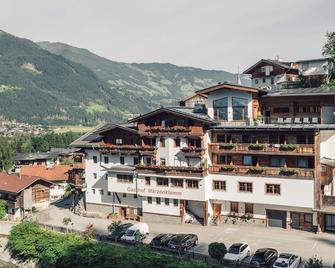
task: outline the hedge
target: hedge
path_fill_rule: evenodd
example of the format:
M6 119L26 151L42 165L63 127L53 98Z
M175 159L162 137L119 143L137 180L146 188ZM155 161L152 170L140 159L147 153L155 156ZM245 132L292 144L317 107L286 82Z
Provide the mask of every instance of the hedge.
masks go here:
M156 267L179 268L209 268L208 264L201 262L177 259L172 257L155 253L145 246L127 247L123 247L84 238L74 234L63 234L45 230L40 228L36 222L24 222L12 228L9 238L9 248L13 256L22 260L34 259L43 267L98 267L102 268L113 267L125 267L152 268Z

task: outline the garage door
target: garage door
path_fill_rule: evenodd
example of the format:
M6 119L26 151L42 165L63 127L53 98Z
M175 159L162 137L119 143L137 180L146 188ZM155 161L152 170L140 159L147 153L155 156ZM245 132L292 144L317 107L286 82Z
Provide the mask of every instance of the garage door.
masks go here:
M287 215L286 211L271 210L267 210L268 227L269 226L274 227L286 228L286 215Z
M335 215L326 214L325 217L325 230L328 232L335 232Z

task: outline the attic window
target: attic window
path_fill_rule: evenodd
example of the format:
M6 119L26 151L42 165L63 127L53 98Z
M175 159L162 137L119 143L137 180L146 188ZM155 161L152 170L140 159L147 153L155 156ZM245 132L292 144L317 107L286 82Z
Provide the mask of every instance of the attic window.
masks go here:
M122 145L123 141L122 139L118 138L116 138L116 144L121 145Z

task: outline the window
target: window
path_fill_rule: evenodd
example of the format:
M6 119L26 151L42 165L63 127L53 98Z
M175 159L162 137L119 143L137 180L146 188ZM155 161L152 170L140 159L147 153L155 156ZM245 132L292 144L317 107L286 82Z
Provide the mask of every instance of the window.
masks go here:
M245 213L248 214L253 214L253 204L249 203L245 203Z
M165 200L164 201L166 206L169 206L170 202L169 198L165 198Z
M93 162L96 163L98 162L98 160L97 156L93 156Z
M243 156L243 165L247 166L251 166L253 164L253 160L252 156Z
M239 191L242 192L248 192L252 193L253 189L252 183L246 182L239 182Z
M105 174L105 180L108 180L108 174Z
M104 156L104 164L108 164L109 162L109 157L108 156Z
M93 173L93 178L96 179L97 179L97 173Z
M255 79L255 84L258 84L259 81L257 80L259 79Z
M124 183L133 183L133 175L119 174L117 174L117 182Z
M233 120L246 120L248 116L248 106L247 99L245 99L233 97L232 100L233 116Z
M214 118L217 120L228 120L228 98L221 98L223 99L214 100L213 102L214 114Z
M231 142L232 138L230 134L226 134L228 135L219 135L215 136L217 137L217 142L220 143L227 143Z
M160 138L160 147L165 147L165 138L161 137L163 138Z
M161 198L160 197L156 197L156 204L160 205L161 203Z
M274 85L274 77L271 77L271 85Z
M187 144L189 145L187 146L197 147L197 148L201 147L201 139L195 138L188 138Z
M218 164L230 164L232 160L231 156L223 155L219 155L218 158Z
M147 200L148 204L152 204L152 197L147 197Z
M176 206L177 207L179 203L178 200L179 199L173 199L173 203L175 207Z
M230 211L234 213L239 213L239 203L237 202L230 202Z
M314 136L312 135L297 135L296 140L298 141L295 143L300 144L314 144Z
M266 184L266 192L267 194L271 194L280 195L281 193L281 188L279 184Z
M191 188L198 189L199 187L199 181L197 180L192 180L188 179L187 181L186 179L187 188Z
M160 161L160 165L162 166L166 166L166 159L165 158L161 158Z
M149 177L145 177L145 185L150 185L151 183L151 178Z
M264 76L262 79L263 83L266 83L266 78ZM264 72L265 72L265 71L264 70Z
M123 144L123 140L120 138L116 138L116 144L118 145L122 145Z
M301 168L307 168L308 166L308 162L306 158L298 158L298 167Z
M308 213L304 213L304 222L310 224L314 223L313 222L313 214Z
M111 196L111 192L109 190L108 192L108 196Z
M135 199L137 199L137 194L134 194L133 197Z
M104 190L101 189L99 192L100 192L100 195L104 195Z
M155 180L157 181L157 185L160 186L168 186L169 179L167 178L161 178L159 177Z
M123 198L126 198L127 196L127 194L125 193L123 193Z
M172 178L171 181L171 186L174 187L183 188L183 179L176 179Z
M289 113L289 107L275 107L277 108L273 108L273 112L276 113Z
M92 189L92 193L95 194L95 189Z
M181 142L180 138L176 138L174 139L175 145L175 147L180 147L180 142Z
M270 166L273 167L284 167L286 162L285 158L281 157L271 157L270 160Z
M213 181L213 190L227 191L226 190L226 181Z
M139 158L138 157L134 157L133 159L133 163L134 165L138 165L139 163Z
M124 165L125 164L125 160L124 156L121 156L120 159L120 164Z
M152 161L151 162L151 157L146 157L145 160L146 165L151 165Z

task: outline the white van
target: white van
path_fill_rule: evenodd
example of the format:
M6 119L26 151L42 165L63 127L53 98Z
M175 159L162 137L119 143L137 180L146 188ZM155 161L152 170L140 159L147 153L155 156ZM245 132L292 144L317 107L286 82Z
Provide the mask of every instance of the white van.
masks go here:
M137 223L127 229L126 233L122 236L120 240L126 242L137 242L142 240L146 238L147 235L149 235L149 229L148 224L144 223Z

